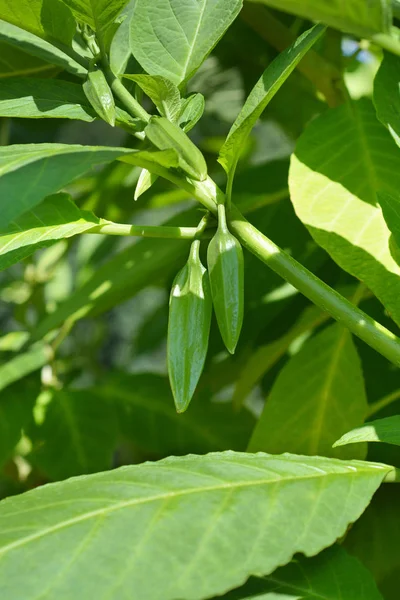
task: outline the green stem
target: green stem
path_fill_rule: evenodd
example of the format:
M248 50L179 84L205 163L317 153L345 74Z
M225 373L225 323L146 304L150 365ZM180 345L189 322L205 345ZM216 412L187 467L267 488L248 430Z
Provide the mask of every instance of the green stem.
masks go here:
M85 233L96 234L103 234L119 236L132 236L156 238L175 239L190 240L198 236L198 228L194 227L162 226L139 226L126 224L110 223L105 223L94 227ZM211 233L207 232L203 232L200 237L209 239L211 237Z
M149 122L151 116L137 101L130 93L119 79L115 76L110 67L106 56L102 55L102 63L105 76L112 90L122 103L128 112L134 117L136 117L146 122Z
M400 400L400 388L382 398L369 406L367 417L370 417L378 413L385 408L396 401Z
M400 366L400 339L334 290L281 249L246 220L233 204L229 221L230 229L244 246L275 272L301 292L305 296L378 352L396 365ZM173 174L167 169L153 165L149 165L150 170L164 177L187 191L207 208L211 212L217 216L217 204L224 204L225 198L223 193L211 178L203 182L199 182Z
M400 366L400 339L330 287L281 249L244 219L238 210L230 223L231 229L245 247L318 306L328 313L357 336L396 365Z

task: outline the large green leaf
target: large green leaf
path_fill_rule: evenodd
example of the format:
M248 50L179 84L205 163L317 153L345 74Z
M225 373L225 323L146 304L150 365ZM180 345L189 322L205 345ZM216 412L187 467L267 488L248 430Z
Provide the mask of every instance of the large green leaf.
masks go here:
M76 30L76 25L71 13L67 6L60 0L0 0L0 19L8 22L43 38L59 41L69 45Z
M112 36L116 29L115 22L123 7L127 4L128 0L62 0L71 10L77 20L90 26L99 38L109 46Z
M104 400L100 397L92 394L87 390L65 390L53 392L50 402L45 406L38 425L29 430L29 436L33 443L33 448L29 459L49 477L54 480L64 479L71 476L95 472L111 468L113 452L116 446L117 432L116 412L111 402Z
M325 30L323 26L318 25L307 31L295 41L293 45L279 55L267 68L253 89L232 127L220 151L219 161L227 172L234 171L241 153L246 146L247 138L259 118L268 104L307 52L320 37Z
M384 442L396 445L400 445L400 415L393 416L369 422L363 426L348 432L339 439L334 445L335 447L362 442Z
M0 84L0 117L37 118L60 118L75 119L90 122L94 120L95 116L80 86L76 84L60 80L46 79L35 79L20 77Z
M6 63L13 60L14 53L8 45L13 46L19 53L19 58L17 75L26 75L35 73L39 67L43 70L51 68L50 65L55 65L82 77L86 74L86 69L66 54L51 44L39 37L27 31L0 19L0 41L6 42L8 46L2 46L4 49L3 60ZM32 59L36 56L40 61ZM36 71L33 71L33 66L36 66ZM27 54L33 56L28 58ZM47 62L42 64L42 60ZM23 60L25 56L25 65Z
M260 450L275 453L287 451L305 454L344 457L355 456L348 452L340 452L332 449L332 445L340 435L352 427L362 424L366 415L367 407L361 364L349 332L339 325L332 325L305 343L301 350L289 360L280 372L268 397L262 414L258 422L248 449L253 452ZM358 458L363 457L363 447L356 454Z
M240 414L233 412L231 404L210 402L207 398L201 397L194 400L189 411L183 414L177 414L168 380L161 376L150 374L141 374L128 376L121 373L103 379L93 392L105 397L120 407L121 421L121 428L126 438L132 441L136 447L155 456L180 455L190 453L204 454L211 451L222 450L245 450L252 430L256 421L249 412L244 411Z
M311 123L300 138L291 162L289 181L292 201L297 214L319 245L323 247L341 267L365 283L386 307L396 322L400 324L400 268L392 257L389 247L390 232L376 202L376 191L381 190L397 196L400 186L400 154L390 136L376 119L372 106L366 99L356 103L350 103L328 111Z
M1 86L4 86L4 80L12 77L33 76L39 76L43 77L48 76L52 76L57 73L57 68L53 65L49 64L34 56L30 56L17 48L9 45L0 41L0 76Z
M20 215L34 207L45 197L57 191L95 166L115 159L125 154L131 154L130 150L121 148L84 146L61 144L27 144L25 145L13 145L0 148L0 227L3 228Z
M30 255L38 249L50 245L54 241L82 233L91 229L100 223L100 219L98 219L91 213L79 210L67 194L61 193L49 197L33 210L26 212L4 230L0 232L0 271L5 269Z
M49 485L4 501L0 505L0 594L8 600L30 600L38 597L111 598L130 597L132 589L139 600L196 600L223 593L244 583L248 575L269 575L280 565L288 563L296 552L314 555L343 535L348 525L361 515L385 476L392 468L384 465L353 461L347 463L318 457L254 455L226 452L203 456L171 457L157 463L147 463ZM33 562L35 569L25 569Z
M372 573L383 595L386 600L398 600L399 590L400 554L400 513L399 509L400 503L400 485L386 485L381 488L373 499L371 504L361 518L350 530L345 540L345 546L347 550L359 558Z
M167 78L177 85L188 79L198 68L217 43L239 12L242 6L242 0L191 0L187 2L180 0L136 0L131 21L131 48L133 54L145 71L151 75L160 75Z
M312 558L298 557L286 566L263 578L253 578L242 587L223 596L220 600L364 600L382 600L371 573L356 559L348 554L339 546L335 546Z
M314 21L321 21L332 27L363 36L369 36L375 33L384 31L388 31L391 24L391 0L347 0L344 2L338 0L252 0L250 1L264 4L285 11L289 12Z

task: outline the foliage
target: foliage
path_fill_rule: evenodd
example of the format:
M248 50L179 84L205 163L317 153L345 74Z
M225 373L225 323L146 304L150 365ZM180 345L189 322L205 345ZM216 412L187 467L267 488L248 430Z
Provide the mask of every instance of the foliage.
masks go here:
M0 595L8 600L44 598L172 600L317 600L397 600L399 567L400 370L400 64L399 5L398 1L247 0L0 0L0 558Z

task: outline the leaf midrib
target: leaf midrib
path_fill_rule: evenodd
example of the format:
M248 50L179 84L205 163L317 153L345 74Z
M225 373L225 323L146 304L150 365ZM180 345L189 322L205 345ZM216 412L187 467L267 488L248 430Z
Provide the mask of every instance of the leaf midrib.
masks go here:
M218 485L205 486L158 494L144 498L138 498L118 503L110 507L94 510L81 515L56 524L41 531L6 545L0 548L0 556L9 551L24 545L67 527L90 519L126 508L132 507L152 502L192 495L199 493L203 494L209 492L221 490L229 490L250 487L263 486L267 484L282 483L291 483L294 481L299 481L312 480L321 477L326 477L331 478L343 476L349 476L353 478L357 475L372 472L372 469L366 468L365 470L361 467L354 471L335 473L324 472L305 476L300 476L292 475L289 477L280 477L273 479L264 479L231 483L222 483ZM48 504L45 508L49 508L52 506Z

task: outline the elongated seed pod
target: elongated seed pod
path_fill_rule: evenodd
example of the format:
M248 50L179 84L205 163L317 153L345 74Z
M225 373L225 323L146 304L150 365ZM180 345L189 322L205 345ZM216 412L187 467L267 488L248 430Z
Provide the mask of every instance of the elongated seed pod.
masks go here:
M158 149L163 150L173 149L178 153L180 166L191 178L201 181L207 179L207 166L204 158L201 152L180 127L176 124L163 117L153 116L145 129L145 133L147 137Z
M207 352L212 310L212 302L208 274L200 259L199 254L200 240L195 240L192 244L188 261L177 275L173 283L170 297L167 352L169 378L177 412L185 412L192 398L204 366Z
M115 108L114 97L102 70L95 67L89 70L87 77L87 79L83 85L84 92L91 105L97 114L104 120L112 126L115 126L116 113Z
M229 232L226 221L225 209L224 205L218 205L218 228L208 247L207 260L210 279L211 291L215 313L222 338L226 347L232 355L235 351L243 322L244 302L244 263L242 247L237 239Z

